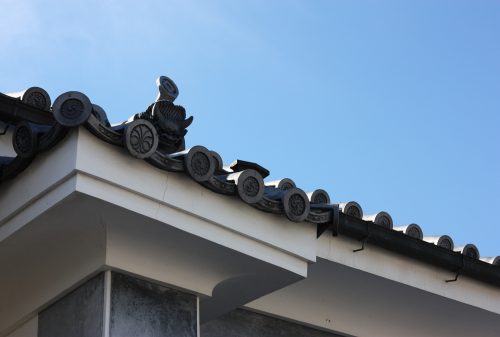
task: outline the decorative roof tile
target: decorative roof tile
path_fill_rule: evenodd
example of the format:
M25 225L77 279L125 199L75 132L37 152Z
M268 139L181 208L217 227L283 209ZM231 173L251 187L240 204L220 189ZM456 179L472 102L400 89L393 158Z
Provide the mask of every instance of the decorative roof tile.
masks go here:
M312 223L317 226L318 237L329 230L335 235L346 235L362 240L362 247L354 252L362 251L366 244L374 244L448 269L460 273L500 286L500 257L480 259L479 251L472 243L455 249L453 241L448 235L424 236L421 227L415 224L393 227L393 220L389 213L383 211L370 215L364 215L362 208L356 201L332 203L329 193L321 189L306 193L289 178L273 181L263 181L270 175L269 171L257 163L241 160L234 161L229 167L225 167L219 153L199 145L186 149L184 138L194 117L186 117L186 111L182 106L173 104L180 91L169 77L161 76L157 81L159 92L158 99L144 111L117 125L111 126L104 110L82 93L74 91L67 92L57 97L52 106L50 97L45 90L35 87L13 94L0 94L0 120L4 129L0 135L5 137L8 129L12 128L12 143L16 156L0 156L0 183L13 178L25 169L40 152L47 151L65 137L71 128L83 126L100 139L112 145L125 148L132 157L141 159L162 170L187 174L196 182L216 193L238 197L244 202L261 211L283 215L291 221Z

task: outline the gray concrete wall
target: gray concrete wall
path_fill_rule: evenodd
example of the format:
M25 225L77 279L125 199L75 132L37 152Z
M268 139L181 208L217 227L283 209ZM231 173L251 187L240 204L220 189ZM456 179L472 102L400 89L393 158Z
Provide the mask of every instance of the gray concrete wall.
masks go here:
M109 337L197 337L197 296L158 285L126 275L112 272L111 277L111 291L109 333ZM104 272L88 281L47 308L39 313L38 337L103 337L104 326L105 290Z
M39 313L38 328L38 337L102 337L103 329L104 280L104 274L101 273Z
M335 334L318 330L283 320L241 309L237 309L219 318L204 324L200 327L201 337L340 337L340 335Z
M122 274L112 273L111 307L110 337L197 337L197 300L196 296L158 285Z

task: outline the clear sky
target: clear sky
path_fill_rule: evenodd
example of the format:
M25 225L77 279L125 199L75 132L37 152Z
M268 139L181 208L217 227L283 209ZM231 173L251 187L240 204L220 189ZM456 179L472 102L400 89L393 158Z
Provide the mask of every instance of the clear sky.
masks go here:
M271 179L290 177L307 192L320 187L328 191L334 202L356 200L362 205L366 214L384 210L391 214L396 224L418 223L427 235L449 234L457 244L475 243L483 256L500 255L500 1L231 1L168 1L90 0L86 1L0 0L0 92L10 92L36 85L45 88L54 100L61 93L71 90L81 91L106 110L112 122L119 122L144 109L156 98L155 78L165 74L175 80L181 92L176 103L183 105L194 119L187 136L187 146L203 145L220 153L226 163L239 159L257 162L271 171Z

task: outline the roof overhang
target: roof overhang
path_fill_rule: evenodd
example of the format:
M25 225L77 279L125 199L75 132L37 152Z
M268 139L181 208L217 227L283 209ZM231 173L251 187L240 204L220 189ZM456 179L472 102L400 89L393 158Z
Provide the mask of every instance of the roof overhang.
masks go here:
M100 270L111 268L127 272L186 290L201 295L202 320L208 319L304 278L307 274L308 263L316 260L316 227L299 223L292 223L282 217L261 212L233 199L214 194L183 175L161 171L138 160L132 160L124 151L103 143L83 129L77 129L53 150L38 157L31 166L14 180L4 183L0 197L0 295L0 332L8 328L21 317L26 317L47 305L55 298Z
M425 331L429 334L452 335L459 331L472 331L469 316L478 327L474 332L486 336L488 331L499 331L500 301L497 287L462 275L457 282L445 283L455 275L452 271L368 243L363 251L353 252L362 246L355 235L334 237L328 231L317 239L317 228L313 223L289 221L283 216L262 212L233 197L216 194L181 173L166 172L131 157L124 149L104 143L83 128L76 128L51 151L38 155L31 165L14 179L3 183L0 198L0 335L99 271L112 268L201 295L202 322L255 299L249 306L254 309L328 330L368 336L371 331L385 331L384 326L391 326L391 331L410 336L409 331Z
M363 235L341 236L322 235L317 242L317 263L309 265L308 278L263 297L247 305L249 309L284 318L319 328L355 336L459 336L463 335L496 336L500 333L500 292L494 284L483 282L462 274L456 279L456 272L448 268L448 263L427 263L425 243L417 239L413 244L417 247L423 243L422 257L416 258L404 251L397 253L397 249L386 250L383 243L362 242L364 236ZM394 234L381 227L382 235ZM413 250L411 244L402 249ZM399 237L391 237L393 243Z

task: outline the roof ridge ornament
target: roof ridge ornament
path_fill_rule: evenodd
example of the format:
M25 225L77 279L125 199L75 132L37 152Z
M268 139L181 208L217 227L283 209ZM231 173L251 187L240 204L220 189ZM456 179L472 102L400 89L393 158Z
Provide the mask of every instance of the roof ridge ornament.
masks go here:
M173 104L172 101L164 100L159 100L149 106L145 112L138 114L134 116L134 122L139 120L151 122L151 126L156 130L158 138L158 147L161 152L169 154L185 150L185 142L184 137L187 133L187 127L194 121L192 116L186 119L186 111L182 106ZM127 147L129 150L129 144L127 141ZM149 136L153 137L152 132Z
M186 119L186 111L184 107L173 104L179 93L178 88L173 80L165 76L160 76L156 81L159 92L156 102L152 103L145 111L134 116L131 125L126 127L131 130L126 132L125 144L130 153L137 158L148 158L157 150L164 154L171 154L185 150L185 142L184 138L187 133L187 127L194 121L192 116Z
M0 170L0 182L14 177L28 166L37 153L50 149L67 134L70 129L83 125L91 132L99 138L111 144L121 147L125 147L131 155L137 158L144 159L155 157L152 161L163 168L175 171L180 170L182 161L172 158L165 160L166 156L185 150L185 142L184 138L187 133L187 127L193 122L193 117L186 118L186 111L182 106L173 104L179 93L177 85L168 76L160 76L156 81L159 93L156 101L151 104L144 112L137 114L125 122L117 125L111 125L105 112L100 106L93 104L85 94L77 91L66 92L57 97L52 107L50 97L44 89L37 87L33 87L21 92L9 94L0 94L0 120L5 126L3 131L7 132L10 126L14 126L13 141L13 147L17 154L16 158L3 158Z
M187 132L187 127L193 122L193 117L186 118L186 111L183 106L173 104L179 93L177 86L171 79L165 76L160 76L156 81L159 93L156 101L149 105L145 111L135 115L125 122L117 125L111 126L103 109L99 106L92 104L92 113L83 110L79 113L73 109L69 115L60 109L65 106L69 92L58 97L54 106L54 115L59 122L66 126L73 126L84 125L96 136L109 143L126 148L133 157L140 159L146 159L155 156L156 166L166 162L160 158L164 156L185 150L185 136ZM72 101L72 107L89 106L84 104L86 100L82 99L80 103ZM62 118L72 116L75 123L70 125L69 121ZM178 167L178 163L169 162ZM75 95L71 91L73 100Z
M168 77L166 76L160 76L156 81L158 87L159 93L157 97L156 101L162 100L166 100L172 102L174 102L177 97L178 97L179 93L178 87L176 86L175 82Z
M485 264L498 264L499 257L469 266L470 260L477 260L480 256L476 247L470 244L453 253L453 241L447 236L422 238L423 232L417 224L393 228L393 219L386 211L364 216L361 206L357 202L331 203L329 194L321 188L307 194L288 178L264 182L265 178L271 174L268 170L254 162L236 160L229 167L225 166L220 155L202 146L185 149L185 135L193 120L192 116L186 118L186 110L182 106L173 104L179 93L176 84L167 76L160 76L156 81L159 93L156 100L143 112L136 114L121 124L111 125L105 112L100 106L93 104L87 96L77 91L71 91L61 94L50 108L50 96L41 88L33 87L23 92L6 95L0 93L0 136L11 136L16 157L0 155L0 183L16 176L30 164L38 153L48 150L60 141L71 129L82 125L101 140L126 150L135 158L142 159L161 170L185 173L198 183L216 193L238 197L247 204L262 211L286 216L290 221L316 224L318 238L329 228L334 236L343 234L363 240L363 248L368 241L408 255L420 254L423 249L428 249L430 255L441 254L447 265L463 268L463 263L459 266L454 256L460 256L462 262L466 261L464 272L480 277ZM399 241L406 236L417 238L402 250ZM486 281L500 285L500 274ZM392 243L391 238L398 242Z

